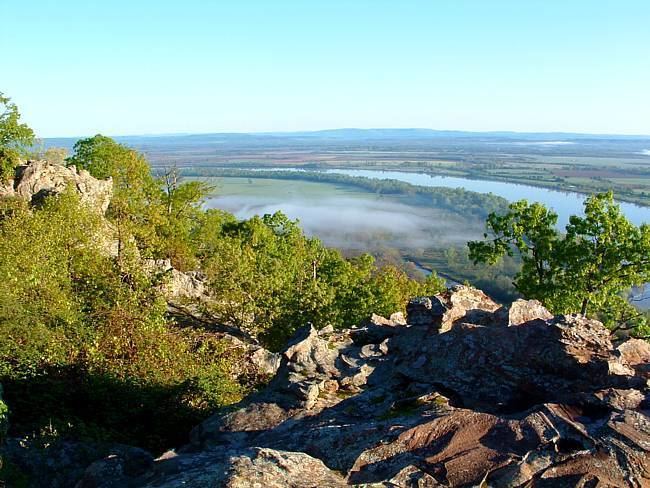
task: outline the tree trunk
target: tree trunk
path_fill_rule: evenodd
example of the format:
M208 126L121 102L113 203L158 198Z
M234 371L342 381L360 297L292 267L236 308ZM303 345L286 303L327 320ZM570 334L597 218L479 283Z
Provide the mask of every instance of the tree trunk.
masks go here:
M581 315L586 316L587 311L589 302L589 300L588 298L584 298L582 302L581 311Z

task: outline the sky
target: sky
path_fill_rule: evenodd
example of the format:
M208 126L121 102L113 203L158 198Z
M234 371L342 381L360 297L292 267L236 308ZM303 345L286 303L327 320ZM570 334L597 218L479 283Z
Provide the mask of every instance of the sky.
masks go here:
M451 130L559 131L650 135L650 0L199 0L0 0L0 91L11 97L21 110L24 119L41 137L178 133L286 131L340 128L416 127Z

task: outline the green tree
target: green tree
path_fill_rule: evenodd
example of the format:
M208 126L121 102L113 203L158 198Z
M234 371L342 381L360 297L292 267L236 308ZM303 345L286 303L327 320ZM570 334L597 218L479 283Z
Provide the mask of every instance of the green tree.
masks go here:
M160 204L162 191L159 184L151 175L149 165L142 154L105 136L99 134L92 137L79 140L74 147L74 154L66 160L67 164L86 170L93 176L100 179L112 178L114 193L109 208L108 215L115 225L118 236L118 252L120 256L130 239L135 239L139 248L145 255L154 253L160 243L154 229L160 220L161 213Z
M0 91L0 182L5 182L13 177L15 167L19 164L19 158L25 155L34 142L34 133L26 124L20 122L20 113L16 105Z
M638 227L629 222L621 212L610 192L590 196L584 203L584 216L572 216L563 234L556 229L557 215L539 203L530 204L524 200L511 204L507 213L503 215L490 214L487 221L486 241L469 241L470 257L475 262L496 263L505 255L520 254L522 266L514 281L515 287L525 296L538 299L554 312L587 314L593 309L593 315L601 317L613 327L633 310L620 296L632 286L650 281L650 226L644 224Z
M161 216L158 223L157 232L160 238L159 257L170 259L174 268L185 271L196 268L198 264L196 256L197 248L193 245L192 234L200 226L204 212L201 207L206 197L214 191L214 187L202 181L193 180L189 181L184 181L177 167L173 167L166 170L158 180L162 188L160 207Z
M220 299L212 304L207 312L218 322L235 325L274 349L282 348L288 337L299 327L310 321L318 328L330 325L339 328L356 325L373 313L389 314L404 310L408 298L415 295L436 293L444 288L444 281L433 275L424 282L418 282L409 278L404 271L392 266L377 267L372 256L364 255L348 261L336 250L326 248L319 239L305 237L297 224L281 213L256 217L240 222L225 219L221 214L211 211L207 229L201 231L202 246L199 255L212 292Z

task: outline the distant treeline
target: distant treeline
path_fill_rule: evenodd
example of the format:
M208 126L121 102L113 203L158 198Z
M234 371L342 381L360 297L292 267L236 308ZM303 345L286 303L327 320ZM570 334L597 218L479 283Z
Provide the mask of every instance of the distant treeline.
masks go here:
M472 216L484 220L489 213L495 211L506 211L508 200L490 193L477 193L460 188L430 187L419 186L393 179L380 180L372 178L314 171L260 171L244 169L218 168L183 168L181 173L185 176L206 177L232 177L266 179L301 180L351 186L376 193L387 195L404 195L417 197L421 204L453 211L464 216Z

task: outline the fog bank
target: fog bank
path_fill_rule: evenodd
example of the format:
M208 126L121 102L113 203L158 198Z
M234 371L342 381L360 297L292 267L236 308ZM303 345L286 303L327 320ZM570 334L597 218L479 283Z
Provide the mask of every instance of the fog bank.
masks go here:
M404 249L411 249L441 245L461 244L472 238L480 238L482 229L478 227L471 229L467 229L467 222L451 213L436 209L411 206L394 202L370 199L331 197L308 199L287 196L287 198L230 195L211 198L206 203L206 207L223 209L232 213L239 219L281 211L292 219L298 219L302 228L307 235L319 237L325 244L346 249L372 249L380 247L398 247Z

